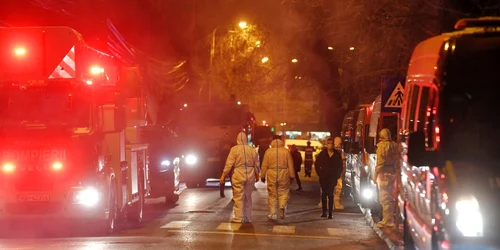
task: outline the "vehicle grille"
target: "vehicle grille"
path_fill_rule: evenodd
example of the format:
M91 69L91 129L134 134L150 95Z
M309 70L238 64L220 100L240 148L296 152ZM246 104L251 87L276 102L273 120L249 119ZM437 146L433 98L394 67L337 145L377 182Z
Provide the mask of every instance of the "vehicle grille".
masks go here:
M52 191L53 189L54 181L52 178L48 178L48 176L40 175L24 175L16 181L15 180L14 186L16 191Z
M16 215L34 215L53 214L59 212L61 208L61 204L58 202L21 202L17 203L6 204L6 210L9 214Z

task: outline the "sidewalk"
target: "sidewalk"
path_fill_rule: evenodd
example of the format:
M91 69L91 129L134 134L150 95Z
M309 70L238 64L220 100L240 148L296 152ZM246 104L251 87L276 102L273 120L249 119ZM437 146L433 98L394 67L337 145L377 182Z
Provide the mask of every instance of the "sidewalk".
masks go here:
M360 210L364 215L366 222L387 245L391 250L404 250L403 233L403 226L402 221L398 221L399 223L395 228L391 229L381 229L376 226L376 224L379 220L379 218L372 216L370 209L364 209L359 205ZM350 200L344 198L342 202L346 209L341 212L354 212L357 210L357 206ZM302 174L300 175L302 183L308 183L312 182L316 183L320 180L313 169L312 176L305 178L302 170ZM318 194L318 203L319 201L319 183L316 191ZM293 187L298 187L294 181Z
M360 206L360 208L364 215L367 222L373 229L381 239L385 241L388 247L392 250L404 250L403 233L403 228L404 228L402 223L398 223L396 227L392 229L387 228L383 229L377 228L376 223L380 220L376 217L371 215L370 209L365 209Z

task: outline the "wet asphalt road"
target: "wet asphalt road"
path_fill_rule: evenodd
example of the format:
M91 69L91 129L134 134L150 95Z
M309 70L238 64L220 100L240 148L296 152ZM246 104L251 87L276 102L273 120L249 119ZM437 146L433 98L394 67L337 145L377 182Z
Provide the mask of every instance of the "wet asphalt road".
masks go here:
M315 179L303 178L304 191L300 192L295 191L297 185L292 186L292 192L287 217L284 221L274 222L267 221L267 192L264 183L258 183L253 194L253 222L244 224L227 223L232 214L231 188L226 188L226 198L220 198L218 188L210 187L184 190L178 203L169 206L162 204L160 199L147 201L145 220L141 225L123 225L118 232L108 237L85 237L74 225L67 228L58 228L55 224L24 223L3 231L0 240L0 249L83 249L87 250L108 249L268 249L338 249L361 250L388 249L384 243L367 224L359 209L348 201L344 201L346 208L343 212L335 212L333 220L320 219L320 209L316 208L319 200L319 188Z

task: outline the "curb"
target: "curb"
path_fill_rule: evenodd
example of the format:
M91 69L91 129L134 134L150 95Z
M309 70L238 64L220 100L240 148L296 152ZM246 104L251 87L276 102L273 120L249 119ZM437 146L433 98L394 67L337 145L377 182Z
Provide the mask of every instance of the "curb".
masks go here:
M400 246L395 242L394 242L388 237L387 237L381 229L377 227L372 217L369 209L362 208L359 204L360 211L361 210L364 215L367 222L373 229L381 239L385 241L386 245L388 246L390 250L404 250L404 246Z

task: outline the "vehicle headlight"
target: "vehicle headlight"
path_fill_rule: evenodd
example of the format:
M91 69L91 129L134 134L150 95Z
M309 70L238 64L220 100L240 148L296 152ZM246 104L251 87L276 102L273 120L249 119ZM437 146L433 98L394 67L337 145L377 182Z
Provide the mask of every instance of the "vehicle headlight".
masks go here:
M483 221L481 213L479 208L479 204L475 197L471 196L467 197L460 197L457 201L455 205L457 214L456 221L456 225L459 231L466 237L483 237Z
M163 166L167 167L171 165L171 162L168 160L164 160L161 162L161 166Z
M373 197L373 193L372 190L368 189L364 189L362 193L362 194L365 199L371 199Z
M192 165L196 164L197 160L197 157L193 155L189 154L191 155L187 155L185 159L185 161L188 165Z
M73 202L77 204L81 204L87 206L93 206L97 204L99 200L99 192L96 188L90 187L84 189L76 191L74 194L73 198Z

